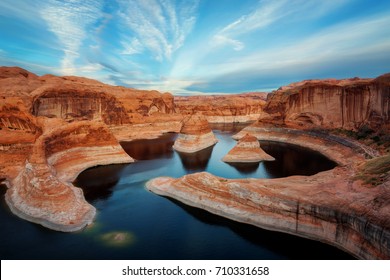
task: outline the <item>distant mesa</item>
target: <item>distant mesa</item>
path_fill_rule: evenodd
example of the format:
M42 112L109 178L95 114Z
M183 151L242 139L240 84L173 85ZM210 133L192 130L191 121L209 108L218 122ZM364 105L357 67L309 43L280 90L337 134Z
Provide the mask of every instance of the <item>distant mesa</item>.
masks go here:
M260 144L257 138L249 134L247 134L239 140L235 147L230 150L226 156L222 158L222 161L230 163L251 163L263 161L272 161L276 159L271 156L261 149Z
M182 127L180 133L173 146L176 151L186 153L192 153L200 151L216 144L218 141L211 129L205 117L201 114L193 114L184 118Z

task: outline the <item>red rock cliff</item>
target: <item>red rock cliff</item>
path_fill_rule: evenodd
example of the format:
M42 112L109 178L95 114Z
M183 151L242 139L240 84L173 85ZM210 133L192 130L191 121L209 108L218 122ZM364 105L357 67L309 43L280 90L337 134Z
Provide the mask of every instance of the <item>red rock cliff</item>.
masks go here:
M261 119L270 119L292 125L304 127L319 126L323 128L343 128L351 130L357 129L364 124L368 125L375 130L388 124L390 113L390 75L388 74L375 79L359 79L357 78L345 80L313 80L296 83L281 88L271 94L264 109L269 115Z
M55 117L64 119L68 121L81 120L98 120L110 125L117 125L136 122L139 123L151 121L157 121L162 118L152 116L162 114L167 115L175 112L175 108L173 97L170 93L161 93L157 91L153 91L139 90L117 86L112 86L104 84L95 80L79 77L68 76L62 77L58 77L51 75L45 75L40 77L23 69L16 67L0 67L0 100L7 100L7 103L19 107L24 111L28 111L37 116Z

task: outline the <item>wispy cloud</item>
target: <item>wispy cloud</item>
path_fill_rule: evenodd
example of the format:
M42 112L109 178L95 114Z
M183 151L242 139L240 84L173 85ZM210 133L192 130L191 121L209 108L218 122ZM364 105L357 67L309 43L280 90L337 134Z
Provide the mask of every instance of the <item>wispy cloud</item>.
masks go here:
M228 45L232 46L234 50L238 51L244 48L244 43L238 39L239 37L255 31L263 29L282 20L289 21L299 20L303 18L306 19L314 17L318 17L326 13L330 10L339 7L349 0L335 1L317 1L295 0L261 0L252 12L242 16L233 22L222 28L217 32L213 38L213 42L214 46L219 46Z
M341 23L327 28L304 39L282 46L259 50L252 53L231 58L216 64L202 65L203 73L197 78L202 79L208 75L210 83L222 83L222 81L229 81L234 77L237 79L248 77L258 77L257 79L266 76L283 76L303 73L303 78L308 76L311 72L316 73L320 69L331 68L334 73L345 64L361 65L362 68L367 67L379 59L390 61L390 30L386 28L390 23L390 14L383 14L363 19ZM356 69L356 73L359 73L359 69Z
M142 0L144 1L133 0L127 1L123 0L119 0L120 11L119 15L125 25L134 35L130 38L129 34L122 39L123 53L128 54L134 54L142 52L147 49L155 59L159 61L171 58L173 53L182 46L187 36L192 29L196 21L196 12L199 0L181 1L176 2L168 0Z
M24 21L29 21L31 25L34 21L36 23L40 21L40 19L37 12L44 2L41 0L32 1L28 0L21 0L17 1L11 0L2 0L0 3L0 16L10 17L20 19Z
M87 28L94 23L102 16L102 5L101 1L87 0L73 0L67 1L49 0L40 12L41 16L47 23L50 31L52 31L57 37L63 47L64 56L61 62L62 72L67 75L75 74L76 71L74 63L79 56L79 50L83 42L87 35Z

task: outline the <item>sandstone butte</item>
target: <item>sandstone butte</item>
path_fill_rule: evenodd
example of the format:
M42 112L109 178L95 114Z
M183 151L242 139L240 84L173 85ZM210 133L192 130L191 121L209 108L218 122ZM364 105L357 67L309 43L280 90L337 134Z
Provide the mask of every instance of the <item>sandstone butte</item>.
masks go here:
M176 151L186 153L194 153L201 150L205 149L216 144L218 141L211 129L207 120L202 114L193 114L184 118L182 127L178 136L174 143L173 147Z
M211 121L232 122L251 119L255 113L257 121L233 137L239 140L248 133L260 140L287 142L303 146L320 152L339 164L336 168L310 176L294 176L276 179L223 179L204 172L188 175L177 179L164 177L156 178L147 183L147 188L158 194L171 197L185 203L240 222L248 223L267 229L285 232L328 243L363 259L390 259L390 177L389 132L390 73L374 79L308 80L282 87L269 94L266 102L257 93L232 97L174 98L171 94L109 86L93 80L77 77L38 76L18 67L0 67L0 185L7 185L6 201L13 212L20 217L56 230L75 231L92 222L96 210L85 201L81 190L71 184L83 169L96 165L134 161L123 151L118 141L159 137L164 132L180 132L184 115L201 112ZM196 134L207 130L204 122L198 122L203 124L192 132L190 127L184 129ZM352 139L350 135L361 136L361 140ZM253 104L254 100L259 101L259 105Z
M251 163L263 161L271 161L275 160L275 158L266 153L260 146L258 139L254 136L247 133L247 134L242 137L238 142L235 147L232 148L222 159L222 161L232 163Z

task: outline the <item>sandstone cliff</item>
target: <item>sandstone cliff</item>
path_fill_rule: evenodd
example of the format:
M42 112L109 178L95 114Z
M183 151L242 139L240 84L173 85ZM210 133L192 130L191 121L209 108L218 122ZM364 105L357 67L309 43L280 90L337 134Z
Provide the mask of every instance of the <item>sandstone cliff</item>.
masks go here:
M27 113L22 111L16 106L7 104L0 105L0 178L8 178L16 176L19 172L28 156L31 153L34 142L42 134L42 129L33 116Z
M62 231L75 231L81 229L92 222L96 212L95 208L85 201L82 190L74 187L71 183L81 171L89 167L101 164L133 162L133 161L123 150L108 129L98 124L83 122L68 124L57 121L44 120L44 132L35 142L31 152L19 174L14 178L8 178L9 186L5 198L12 212L25 219L45 226L52 229Z
M109 125L118 125L130 123L141 123L165 121L164 116L168 114L175 114L175 107L173 97L170 93L161 93L157 91L153 91L139 90L117 86L112 86L90 79L70 76L58 77L51 75L46 75L39 77L23 69L16 67L0 67L0 99L7 100L7 103L18 107L24 111L28 111L36 116L41 116L61 118L68 121L83 120L93 120L102 121Z
M194 114L189 116L188 116L183 120L183 124L179 134L172 148L180 152L189 153L193 153L207 148L214 145L218 141L214 135L206 119L203 115L199 114Z
M310 127L333 128L342 128L350 130L358 130L362 125L367 125L375 130L383 128L388 128L390 112L390 75L388 74L374 79L362 79L356 78L344 80L310 80L292 84L288 86L282 87L270 95L264 109L267 114L261 116L260 121L264 121L277 122L293 126L304 128Z
M252 93L230 95L197 96L175 96L174 100L176 105L177 111L185 115L192 114L199 112L203 114L210 123L222 123L245 122L253 121L258 119L266 100L267 94L254 92Z

